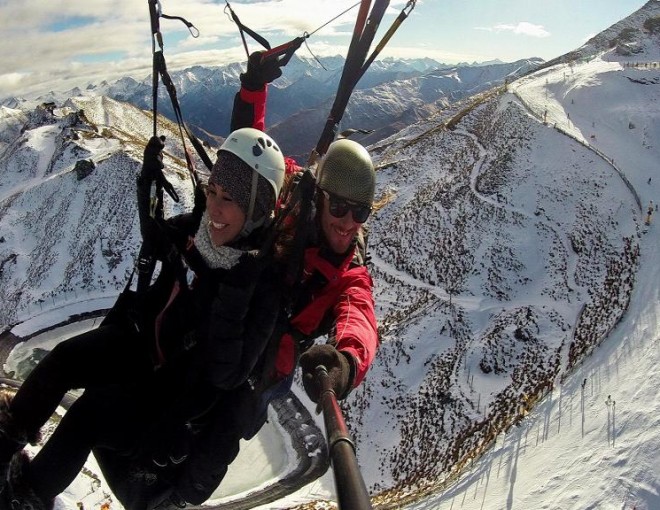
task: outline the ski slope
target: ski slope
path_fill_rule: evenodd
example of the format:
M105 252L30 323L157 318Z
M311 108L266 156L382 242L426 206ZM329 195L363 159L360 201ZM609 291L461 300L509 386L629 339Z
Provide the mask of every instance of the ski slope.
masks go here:
M538 405L521 424L498 438L497 444L466 473L456 484L437 496L409 507L414 510L475 509L649 509L660 509L660 395L657 384L660 373L660 349L658 284L660 280L660 234L656 225L652 225L644 239L639 277L628 312L621 323L591 357L547 398Z
M621 322L588 359L531 412L523 422L498 438L497 444L472 466L457 483L431 498L408 507L412 510L477 509L660 509L660 393L657 386L660 375L660 300L660 226L655 218L643 236L640 268L629 308ZM546 121L611 158L639 194L643 206L660 198L660 166L657 148L651 144L660 140L659 93L643 89L638 97L629 97L628 78L658 77L658 70L626 69L619 63L597 59L589 63L553 68L514 83L511 87L534 113L546 112ZM643 120L647 128L642 135L629 124ZM625 101L616 98L625 93Z

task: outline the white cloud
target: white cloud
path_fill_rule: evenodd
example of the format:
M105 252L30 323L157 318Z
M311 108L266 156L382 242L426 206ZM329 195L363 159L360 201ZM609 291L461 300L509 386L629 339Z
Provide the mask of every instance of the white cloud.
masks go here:
M6 90L14 90L20 87L27 80L29 80L29 75L22 73L8 73L0 75L0 95Z
M217 45L219 41L219 37L215 36L204 37L200 36L196 38L187 38L182 41L178 44L178 48L185 49L194 48L198 48L206 46Z
M541 38L549 37L551 34L541 25L534 24L529 22L520 22L516 24L499 24L492 27L475 27L476 30L481 30L498 33L505 32L510 32L519 35Z
M13 95L25 95L42 90L65 90L75 85L85 86L88 80L96 81L122 76L144 77L150 73L152 40L150 32L148 4L131 0L116 0L112 2L90 2L86 0L69 0L63 4L36 0L0 1L0 39L14 42L10 51L0 52L0 82L0 98ZM356 0L313 1L305 0L267 0L258 2L232 2L232 7L242 22L263 36L274 46L323 27L306 40L313 54L321 56L346 54L357 11ZM194 24L200 37L194 38L183 23L177 20L160 19L160 25L168 69L173 70L196 65L220 65L246 59L238 29L229 17L224 2L212 0L162 0L163 14L182 17ZM491 60L493 55L450 53L430 44L426 46L401 45L402 38L394 38L380 55L406 58L429 57L445 63ZM386 28L405 5L407 0L392 0L382 30ZM250 52L260 48L259 44L246 35ZM326 26L325 24L353 5L353 8ZM304 44L298 52L302 55L310 55ZM417 12L425 2L418 0ZM5 20L15 20L10 24Z
M86 0L69 0L65 2L44 2L40 0L13 0L9 2L0 1L0 39L11 42L11 51L0 51L0 96L22 95L36 88L56 88L51 82L80 72L81 80L99 70L119 71L124 68L127 74L136 69L129 59L151 60L151 43L148 4L131 0L115 0L111 2L90 2ZM184 61L188 64L226 64L230 56L235 55L234 61L245 58L237 27L224 11L225 5L212 0L176 0L162 3L163 14L185 17L201 32L198 39L193 38L184 24L176 20L160 19L160 26L165 44L164 52L170 66L181 67L177 61ZM232 7L242 22L266 38L274 46L318 28L354 4L355 0L316 1L312 10L308 0L282 0L251 3L233 3ZM321 37L328 39L343 39L335 45L344 44L351 31L355 16L353 9L321 30L308 40L310 44ZM116 55L116 63L96 64L98 56ZM257 50L260 46L248 37L249 50ZM202 48L213 47L212 53L201 53L190 50ZM192 58L201 58L199 62L192 62Z

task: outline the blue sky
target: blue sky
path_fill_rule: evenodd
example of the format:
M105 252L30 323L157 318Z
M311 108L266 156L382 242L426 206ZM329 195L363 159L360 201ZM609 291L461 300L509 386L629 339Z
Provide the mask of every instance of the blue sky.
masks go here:
M147 0L68 0L64 2L46 2L42 0L0 0L0 37L7 47L0 54L0 98L12 95L24 95L85 85L91 81L128 75L144 78L150 73L151 41ZM418 0L414 9L381 56L428 57L449 64L497 59L511 61L529 57L553 58L580 46L589 38L643 6L645 0ZM161 28L165 41L165 54L170 70L195 65L218 65L246 59L236 28L224 12L225 2L209 0L161 0L162 13L181 16L192 22L201 34L194 39L181 22L161 19ZM357 0L234 0L231 4L241 21L266 37L273 46L317 28L353 4ZM353 10L307 39L311 49L316 55L345 54L357 9ZM406 4L405 0L393 0L379 32L383 33ZM250 40L252 50L260 47ZM298 51L308 54L304 47Z

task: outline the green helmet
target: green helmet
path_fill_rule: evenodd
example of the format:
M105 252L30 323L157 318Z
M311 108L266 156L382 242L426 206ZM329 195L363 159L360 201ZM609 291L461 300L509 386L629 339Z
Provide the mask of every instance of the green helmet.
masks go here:
M330 144L327 153L319 165L317 183L320 188L328 192L339 196L348 200L371 206L374 200L375 186L375 170L369 154L365 148L357 142L347 139L341 139Z

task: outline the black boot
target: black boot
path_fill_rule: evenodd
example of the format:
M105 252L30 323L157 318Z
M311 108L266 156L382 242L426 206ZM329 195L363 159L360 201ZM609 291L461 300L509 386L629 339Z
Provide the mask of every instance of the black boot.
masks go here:
M20 451L13 456L10 463L10 468L7 477L6 485L0 494L0 510L53 510L55 500L45 501L35 494L27 479L26 473L30 461L26 451Z
M23 449L27 442L27 435L24 430L17 426L10 412L10 404L12 396L7 390L0 390L0 491L4 486L9 468L10 462L15 453Z

